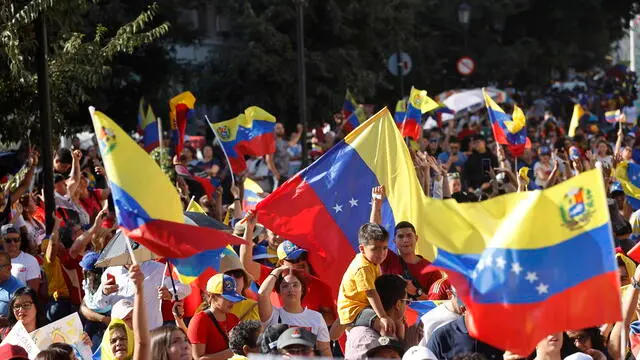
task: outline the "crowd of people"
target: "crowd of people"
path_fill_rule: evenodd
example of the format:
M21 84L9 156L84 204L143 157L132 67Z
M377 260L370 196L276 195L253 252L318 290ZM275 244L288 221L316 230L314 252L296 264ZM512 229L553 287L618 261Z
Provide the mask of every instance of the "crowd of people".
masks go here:
M101 252L117 234L114 201L97 142L82 147L76 137L69 147L59 147L53 159L55 215L54 229L47 233L41 158L36 148L28 149L28 158L20 171L6 173L0 199L0 340L5 339L18 321L30 332L77 312L83 321L83 343L91 347L96 359L238 360L261 353L265 356L432 359L596 359L621 359L621 354L636 355L634 339L625 330L637 317L640 271L626 254L635 244L640 231L640 210L633 208L612 172L622 162L640 163L640 128L626 124L611 134L583 125L572 139L566 136L567 119L546 111L544 117L527 123L531 147L517 158L495 142L486 115L467 116L424 131L417 147L411 153L425 196L464 202L481 201L511 192L545 189L592 168L601 167L609 190L611 218L621 281L625 322L557 332L541 340L532 354L512 354L485 344L469 335L465 306L444 272L435 268L415 250L419 239L414 225L401 219L389 230L381 225L381 211L386 192L384 186L371 188L371 218L358 229L359 251L345 272L337 299L321 275L324 269L311 267L308 251L261 225L252 213L243 211L244 179L249 178L262 187L262 198L301 169L301 126L288 136L282 123L275 126L275 153L249 160L247 173L233 175L218 145L209 142L200 148L187 144L181 154L172 154L168 142L151 154L177 188L186 208L193 198L211 218L229 225L228 230L246 242L221 256L218 273L200 283L185 284L159 259L133 264L103 267L97 265ZM342 136L339 121L314 130L311 152L314 158L331 148ZM75 344L55 343L40 352L36 359L77 359ZM413 301L435 301L438 305L413 323L408 321ZM1 359L27 359L24 348L6 343L0 346ZM211 195L193 180L194 176L213 179L218 186ZM630 349L620 349L622 336ZM389 251L391 241L397 251Z

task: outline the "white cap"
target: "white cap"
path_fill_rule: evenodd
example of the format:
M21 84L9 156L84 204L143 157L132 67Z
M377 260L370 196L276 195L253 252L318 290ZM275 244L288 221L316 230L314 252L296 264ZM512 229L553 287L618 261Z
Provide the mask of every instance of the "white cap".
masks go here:
M577 352L575 353L570 355L564 358L564 360L593 360L593 357L587 354L581 352Z
M434 353L425 347L421 346L413 346L407 350L404 354L401 360L438 360ZM573 359L576 360L583 360L581 359Z
M116 319L123 319L127 317L127 315L133 311L133 305L130 299L121 299L113 305L111 312L111 318Z

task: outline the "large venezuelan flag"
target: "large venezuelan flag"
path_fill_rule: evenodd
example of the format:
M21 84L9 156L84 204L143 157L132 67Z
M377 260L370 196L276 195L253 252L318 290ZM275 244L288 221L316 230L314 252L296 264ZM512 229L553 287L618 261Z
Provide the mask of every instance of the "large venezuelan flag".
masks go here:
M615 172L615 177L620 183L627 197L628 202L634 210L640 209L640 165L634 163L622 162L617 165Z
M580 329L621 320L619 282L606 196L601 170L591 170L546 190L508 194L478 203L458 203L453 200L424 200L431 216L421 218L426 228L426 239L439 247L433 264L444 269L470 312L468 328L472 336L494 346L520 354L529 354L540 340L550 334L568 329ZM593 304L598 304L598 311L593 310Z
M384 184L387 195L382 208L383 225L392 232L396 221L408 220L415 225L420 236L424 235L423 219L426 214L419 201L423 195L407 148L388 109L384 108L348 135L314 163L284 183L255 207L259 222L279 235L292 241L309 252L310 261L314 269L323 269L323 279L332 289L336 297L343 274L356 253L358 246L357 238L359 227L364 223L368 222L371 208L371 188ZM433 258L433 248L427 247L425 254ZM394 247L393 242L389 242L390 247Z
M404 120L402 124L401 132L403 137L412 137L415 141L419 139L422 128L422 114L433 110L441 106L428 96L426 90L419 90L414 87L412 87L408 101Z
M184 258L203 251L224 247L228 244L240 244L244 241L230 234L213 229L185 224L181 201L176 189L165 174L149 155L134 142L117 124L103 113L90 108L92 119L114 200L119 225L127 236L143 245L160 257Z
M187 123L195 114L194 109L196 98L190 91L188 91L181 93L169 100L170 112L170 122L172 133L171 140L174 150L174 154L181 154L184 144L184 137Z
M483 93L488 113L495 139L498 144L506 145L510 151L514 156L521 156L525 149L531 147L531 143L527 135L526 119L522 110L518 107L514 105L513 115L511 116L505 113L502 109L483 89Z
M251 106L244 111L244 113L232 119L212 124L211 126L218 136L231 164L233 173L240 173L246 169L245 155L258 156L270 154L275 151L275 138L274 131L276 120L274 116L257 106Z
M159 132L158 123L156 119L155 115L150 104L148 107L145 118L142 124L143 128L143 135L144 147L147 152L151 152L152 150L159 146Z

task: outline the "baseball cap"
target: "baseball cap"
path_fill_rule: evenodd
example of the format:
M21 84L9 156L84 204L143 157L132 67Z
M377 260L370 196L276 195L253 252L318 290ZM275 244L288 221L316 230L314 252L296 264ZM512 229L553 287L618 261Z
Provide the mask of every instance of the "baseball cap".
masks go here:
M275 324L267 326L264 330L259 336L257 342L260 348L261 353L266 354L270 353L274 350L277 350L277 342L280 335L286 331L290 327L286 324Z
M309 331L303 328L297 327L291 327L282 333L278 339L277 344L277 349L280 350L292 345L300 345L308 347L313 349L317 340L315 335Z
M434 353L427 348L422 346L413 346L408 349L405 353L402 358L404 360L438 360Z
M403 344L399 340L395 338L385 336L381 336L375 341L371 342L367 348L366 357L375 357L375 352L385 349L391 349L396 351L400 356L404 356L405 350Z
M277 251L278 259L281 260L297 261L302 255L307 253L307 251L298 247L289 240L285 240L278 246Z
M616 181L617 182L614 182L610 185L609 192L612 195L614 195L614 193L624 193L621 183Z
M244 297L236 291L236 283L233 277L220 273L213 276L208 280L206 288L208 293L221 295L225 299L235 303L246 299Z
M564 358L564 360L593 360L593 357L587 354L581 352L577 352L575 353L570 355Z
M113 305L111 312L111 318L118 319L122 320L127 317L129 313L133 311L133 303L128 299L121 299Z
M25 349L17 345L7 344L0 346L0 359L11 360L29 360L29 355Z
M4 224L0 229L0 236L6 236L9 234L19 234L19 232L14 225L15 224Z
M85 254L79 264L83 270L87 271L91 271L95 270L95 265L100 255L101 254L91 251Z
M246 222L238 221L237 221L234 226L233 234L240 237L243 237L246 230ZM255 239L265 231L265 227L257 223L254 229L253 238Z
M539 148L539 155L550 155L551 153L551 151L549 147L547 146L543 146Z

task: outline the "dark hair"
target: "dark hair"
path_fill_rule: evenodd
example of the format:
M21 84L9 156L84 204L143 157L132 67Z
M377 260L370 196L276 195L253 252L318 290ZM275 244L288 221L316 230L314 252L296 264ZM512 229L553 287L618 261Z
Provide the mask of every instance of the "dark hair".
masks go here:
M286 275L285 276L281 275L277 278L275 285L275 290L277 294L280 294L280 287L283 281L284 281L284 277L290 275L294 276L300 281L301 285L301 301L305 297L307 290L306 282L304 278L300 273L295 271L291 271Z
M600 331L598 327L591 327L585 328L577 331L583 332L588 336L591 341L592 348L601 352L609 359L611 358L608 353L607 347L605 345L605 340ZM618 258L619 262L622 258Z
M64 351L69 355L70 355L74 354L74 350L72 346L66 343L57 342L50 345L49 345L48 349L59 349Z
M397 223L394 229L395 234L396 232L397 234L398 230L408 228L412 230L415 235L416 233L415 227L409 222L407 221L402 221L398 223Z
M70 359L70 355L65 351L59 348L50 348L40 352L36 357L35 359L38 360L68 360Z
M465 354L460 354L453 357L453 360L487 360L487 359L483 354L479 353L463 353Z
M562 334L563 338L563 342L562 346L560 350L560 358L563 359L575 353L579 352L579 350L570 339L567 334L564 331ZM537 350L533 349L535 350L527 357L527 360L531 360L535 359L537 354Z
M39 303L38 296L35 290L28 287L22 287L15 291L9 303L8 320L11 326L15 325L18 321L13 311L14 305L17 299L21 296L30 296L34 307L36 311L36 328L44 326L46 322L43 311Z
M188 340L187 334L183 330L172 325L168 326L162 326L151 331L150 334L151 354L151 358L155 360L169 360L168 349L171 345L171 336L174 331L179 331L183 333Z
M70 150L66 148L59 148L56 152L55 158L61 163L66 164L72 164L73 160L72 154Z
M234 327L233 327L229 333L229 348L234 354L241 355L248 355L243 352L243 346L246 345L251 348L257 348L257 341L260 334L261 326L261 322L254 320L247 320L239 323Z
M371 223L364 223L360 228L358 234L358 241L360 245L368 245L376 241L383 241L387 242L389 235L386 229L381 226L382 225Z
M381 302L385 311L389 310L400 300L404 299L406 296L406 289L407 283L401 276L394 274L383 274L375 280L375 287L380 297Z
M263 333L259 335L257 342L260 346L261 353L266 354L279 354L276 346L274 346L281 334L285 332L289 327L287 324L275 324L266 327L263 332Z

